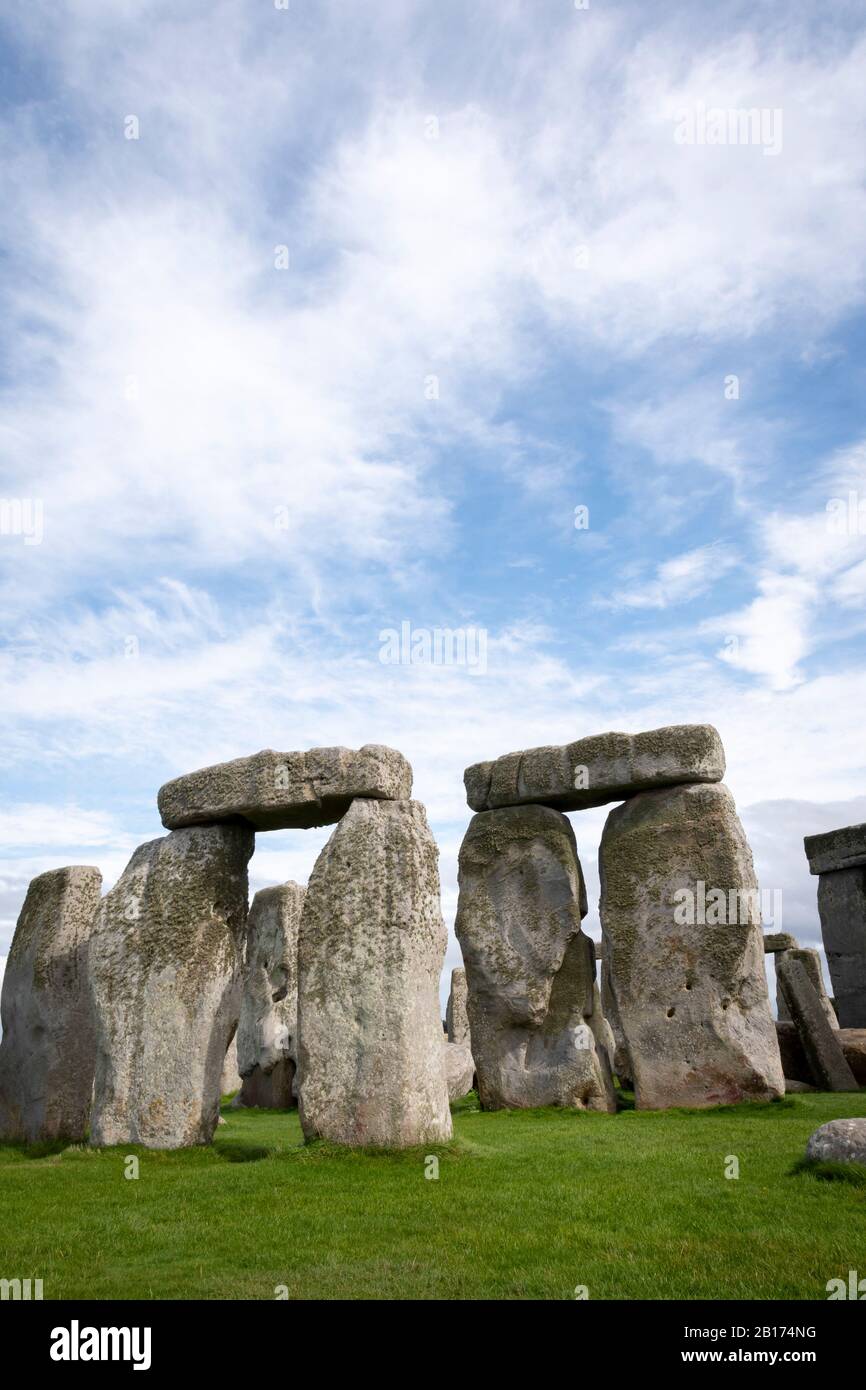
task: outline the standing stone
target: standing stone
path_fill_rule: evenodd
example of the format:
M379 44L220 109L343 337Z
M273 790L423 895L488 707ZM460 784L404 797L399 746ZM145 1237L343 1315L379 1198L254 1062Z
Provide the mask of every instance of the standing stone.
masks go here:
M837 1031L830 1026L812 982L803 963L794 957L782 957L777 967L777 976L793 1021L796 1026L806 1058L816 1083L822 1089L836 1091L853 1091L859 1088L843 1052Z
M243 1084L236 1103L241 1106L288 1109L293 1106L293 1084L297 1067L298 933L305 888L290 881L256 892L251 906L248 923L243 995L238 1030L238 1061Z
M445 1071L438 990L447 937L441 914L437 848L422 805L415 801L356 800L320 853L310 878L300 923L298 1017L300 1075L299 1112L306 1139L323 1138L344 1145L400 1147L448 1140L452 1132Z
M592 942L580 928L587 910L586 893L571 824L559 811L543 806L524 806L479 813L472 818L460 851L459 896L456 924L468 981L468 1013L482 1109L555 1105L612 1112L617 1108L605 1048L597 1044L601 1021L594 998L595 964Z
M95 1146L136 1143L155 1148L174 1148L210 1142L217 1123L222 1069L240 1007L243 944L247 915L247 865L253 851L254 831L241 824L186 828L138 847L114 889L104 898L92 939L90 965L97 1020L98 1048L91 1138Z
M612 732L590 736L562 746L547 746L506 754L495 760L472 765L463 773L468 805L477 812L516 805L543 804L568 812L618 801L644 790L684 783L720 782L725 772L724 750L718 733L712 725L678 725L634 734Z
M469 1043L470 1033L467 1009L468 992L465 968L454 968L451 977L451 987L446 1012L447 1036L450 1043Z
M467 985L465 968L454 968L451 975L451 987L446 1010L447 1041L445 1045L445 1061L449 1095L449 1100L456 1100L467 1094L474 1087L475 1067L471 1050L470 1033L467 1009Z
M804 948L796 947L776 954L777 988L777 1017L782 1020L790 1020L790 1015L783 991L778 983L778 971L781 962L786 959L797 959L803 964L818 997L820 1005L831 1028L838 1029L839 1025L836 1014L825 987L820 955L816 948Z
M225 1056L221 1078L220 1087L221 1095L229 1095L240 1091L243 1082L238 1070L237 1045L237 1034L235 1033L232 1038Z
M98 868L77 865L46 872L31 881L10 948L2 990L2 1041L0 1045L0 1138L30 1143L60 1139L79 1141L86 1137L92 1096L96 1045L87 971L90 939L99 905L102 878Z
M605 967L616 1018L627 1045L637 1108L703 1107L745 1100L769 1101L784 1094L784 1082L765 975L759 896L751 852L728 789L721 784L683 786L638 794L608 815L600 847L601 916L605 945Z
M823 940L839 1023L844 1028L866 1028L866 867L856 867L821 874L818 886L818 905Z

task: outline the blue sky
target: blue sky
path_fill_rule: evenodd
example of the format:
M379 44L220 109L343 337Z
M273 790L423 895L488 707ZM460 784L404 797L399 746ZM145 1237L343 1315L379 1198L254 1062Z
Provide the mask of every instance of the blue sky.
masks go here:
M98 863L109 887L138 843L160 833L155 790L169 776L258 749L385 741L407 753L441 847L444 915L453 917L466 764L519 747L690 720L715 722L728 749L728 779L752 841L762 885L782 890L786 928L818 944L815 890L802 853L802 834L866 819L862 713L866 691L866 429L863 412L866 35L860 6L573 4L573 0L385 1L362 7L335 0L211 4L36 0L5 21L2 37L2 497L40 503L40 544L10 526L0 537L0 685L5 736L0 842L0 957L6 952L29 877L59 863ZM487 634L487 668L382 665L380 632L408 620L414 629L477 627ZM675 134L685 114L743 109L780 113L780 143L683 144ZM252 886L308 874L327 831L259 836ZM572 817L595 900L601 810ZM828 502L853 495L865 513L841 531L828 525ZM589 528L575 529L575 506L589 507Z

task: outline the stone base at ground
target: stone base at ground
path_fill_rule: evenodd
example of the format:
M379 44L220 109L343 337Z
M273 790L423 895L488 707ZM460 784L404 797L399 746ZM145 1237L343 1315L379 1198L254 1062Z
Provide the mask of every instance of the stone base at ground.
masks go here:
M459 1099L473 1089L475 1073L474 1060L468 1043L445 1042L444 1047L445 1064L449 1098L452 1101Z
M257 1066L247 1076L243 1077L241 1088L232 1103L234 1108L260 1108L282 1110L292 1109L296 1103L294 1095L295 1064L290 1060L284 1059L279 1062L267 1073Z

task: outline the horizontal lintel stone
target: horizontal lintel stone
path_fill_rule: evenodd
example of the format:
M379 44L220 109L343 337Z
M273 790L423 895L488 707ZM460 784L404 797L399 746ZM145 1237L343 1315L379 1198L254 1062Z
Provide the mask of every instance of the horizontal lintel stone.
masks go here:
M357 750L340 747L318 748L306 751L282 752L266 749L254 755L207 767L165 783L158 792L158 805L163 825L170 830L193 825L240 819L260 830L315 827L338 822L355 799L404 800L411 799L412 767L400 752L382 745L368 744Z
M811 874L817 875L866 865L866 824L857 824L823 833L805 837L804 844Z
M678 784L721 782L725 772L725 757L720 737L713 725L674 725L636 734L612 732L595 735L561 746L547 746L513 753L467 767L464 776L468 805L476 812L508 806L539 803L565 811L584 809L627 798L639 792Z

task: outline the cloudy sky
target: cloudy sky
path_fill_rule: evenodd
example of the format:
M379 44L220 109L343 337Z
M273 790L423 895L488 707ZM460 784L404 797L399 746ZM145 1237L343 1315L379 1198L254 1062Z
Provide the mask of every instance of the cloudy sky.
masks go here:
M0 539L3 797L0 809L0 956L5 955L29 877L63 863L97 863L110 887L136 844L161 833L154 795L166 778L256 749L385 742L407 753L442 850L443 910L453 919L466 764L519 747L685 721L714 722L728 750L728 780L752 840L762 886L783 891L784 928L817 945L815 893L801 836L866 818L863 712L866 695L866 426L863 415L866 27L859 3L808 5L548 0L232 0L29 0L2 24L2 496L10 502ZM381 634L406 622L413 632L462 627L485 634L485 664L383 664ZM259 836L252 886L307 876L327 831ZM573 817L598 929L596 854L604 810ZM760 112L746 139L712 113Z

